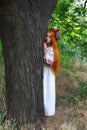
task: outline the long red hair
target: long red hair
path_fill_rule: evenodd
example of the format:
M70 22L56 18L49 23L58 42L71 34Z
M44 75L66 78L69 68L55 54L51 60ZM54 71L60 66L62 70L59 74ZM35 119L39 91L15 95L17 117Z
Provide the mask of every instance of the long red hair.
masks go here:
M54 56L54 62L52 66L52 70L55 75L56 77L59 71L60 65L60 59L58 49L57 41L56 40L56 36L54 30L50 29L48 31L51 35L51 40L53 48Z

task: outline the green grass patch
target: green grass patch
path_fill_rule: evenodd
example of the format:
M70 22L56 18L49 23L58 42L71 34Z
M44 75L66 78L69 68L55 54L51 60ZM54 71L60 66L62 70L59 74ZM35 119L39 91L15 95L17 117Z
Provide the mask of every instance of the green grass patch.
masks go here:
M80 104L80 100L81 101L86 98L87 98L87 81L83 82L81 82L80 81L79 86L75 91L72 96L68 98L68 101L71 103L78 105Z
M14 123L12 123L8 120L6 120L6 116L7 112L6 109L1 109L0 112L0 130L17 130L16 124Z
M7 111L6 113L6 109L1 109L0 112L0 125L3 125L6 115Z

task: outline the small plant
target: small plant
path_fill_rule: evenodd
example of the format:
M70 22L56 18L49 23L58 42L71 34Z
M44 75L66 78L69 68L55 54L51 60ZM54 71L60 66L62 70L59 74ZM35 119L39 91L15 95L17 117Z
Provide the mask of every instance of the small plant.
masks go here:
M1 111L0 109L0 130L17 130L16 125L15 123L12 124L9 120L5 120L7 112L6 109L2 109Z
M4 102L3 103L4 107L5 105L5 101L6 93L5 84L5 80L4 76L0 74L0 103Z
M4 124L3 123L7 112L6 113L6 109L2 109L1 111L0 109L0 125Z
M12 123L8 120L7 120L2 124L4 125L0 125L0 130L17 130L16 125L17 124L10 124Z
M78 87L76 90L71 97L68 98L68 101L74 104L75 104L79 105L80 101L85 98L87 97L87 81L83 82L82 81L79 85L79 89Z

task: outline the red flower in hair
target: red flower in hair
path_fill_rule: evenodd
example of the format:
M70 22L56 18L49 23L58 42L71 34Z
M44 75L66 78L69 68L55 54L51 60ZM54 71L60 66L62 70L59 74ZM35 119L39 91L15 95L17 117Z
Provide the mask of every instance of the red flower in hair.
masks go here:
M56 34L56 39L59 39L60 37L60 29L58 28L54 28L55 36Z
M54 30L55 32L59 32L61 30L59 28L55 28Z

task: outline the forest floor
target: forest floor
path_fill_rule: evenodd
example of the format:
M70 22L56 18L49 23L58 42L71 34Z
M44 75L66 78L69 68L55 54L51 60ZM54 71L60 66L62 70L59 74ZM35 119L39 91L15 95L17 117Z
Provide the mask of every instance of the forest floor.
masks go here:
M65 64L63 64L60 70L60 72L57 78L56 79L56 112L54 117L50 117L48 121L47 128L48 126L47 130L87 130L87 98L83 99L85 100L80 101L78 105L75 105L69 102L68 99L75 91L79 86L79 83L87 81L87 65L86 65L79 70L77 66L75 66L75 69L72 69L72 65L67 68L67 65ZM4 71L2 66L2 68L0 68L0 74L3 74ZM0 104L0 109L4 108L3 107L3 105L1 102Z
M80 101L78 105L73 105L73 104L68 102L68 98L72 95L79 86L79 83L82 82L87 82L87 65L81 66L80 70L79 68L78 70L78 66L74 66L76 67L73 69L72 68L71 70L72 66L71 64L71 67L70 69L67 68L68 69L64 69L65 63L60 70L60 72L56 80L56 96L57 98L56 103L57 101L56 108L56 113L54 117L49 118L48 125L48 130L87 130L87 98L81 101Z

